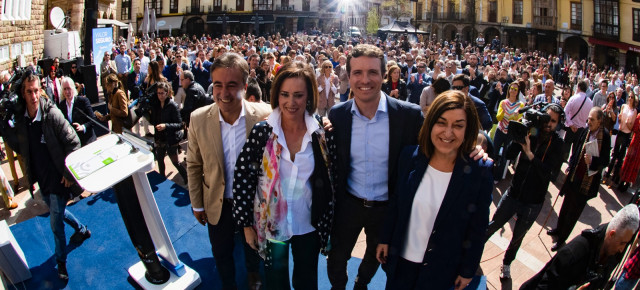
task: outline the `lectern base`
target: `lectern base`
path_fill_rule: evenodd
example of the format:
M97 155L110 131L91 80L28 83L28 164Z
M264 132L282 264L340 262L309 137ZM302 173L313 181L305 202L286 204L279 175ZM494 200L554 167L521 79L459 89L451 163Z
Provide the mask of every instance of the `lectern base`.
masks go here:
M186 271L186 273L180 277L179 277L171 271L171 276L167 282L163 284L159 285L151 284L145 277L146 269L141 261L131 266L128 270L129 274L133 280L135 280L138 285L144 289L193 289L201 283L201 280L198 273L193 270L185 265L184 268Z

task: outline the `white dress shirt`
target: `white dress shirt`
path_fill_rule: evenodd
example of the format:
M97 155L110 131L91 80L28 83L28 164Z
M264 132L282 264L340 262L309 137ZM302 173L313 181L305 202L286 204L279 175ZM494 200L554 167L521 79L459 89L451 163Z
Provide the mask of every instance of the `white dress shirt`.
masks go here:
M318 122L309 114L305 112L305 121L307 129L302 141L300 149L295 155L295 161L291 160L289 151L284 133L281 124L281 111L277 107L268 117L267 122L273 129L273 133L278 136L278 142L282 147L279 170L280 176L281 193L285 197L287 204L287 220L289 232L293 235L302 235L311 232L315 230L311 223L312 188L310 178L314 170L315 163L314 161L312 141L312 133L319 129Z
M242 105L242 109L240 115L233 124L228 124L223 118L221 113L219 116L220 123L222 142L224 150L225 168L225 185L224 198L233 198L233 191L232 193L233 185L234 173L236 161L246 141L247 136L246 133L246 123L244 102Z
M446 193L452 174L452 172L441 172L430 166L429 165L415 194L412 206L405 245L402 257L407 260L416 263L422 263L435 222L438 213Z

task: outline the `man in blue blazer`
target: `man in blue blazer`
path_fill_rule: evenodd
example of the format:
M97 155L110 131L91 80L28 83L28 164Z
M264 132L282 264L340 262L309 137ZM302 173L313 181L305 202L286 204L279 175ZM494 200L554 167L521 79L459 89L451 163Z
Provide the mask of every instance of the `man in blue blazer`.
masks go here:
M431 84L431 81L426 73L426 62L422 61L418 63L417 72L411 75L407 84L407 87L409 91L409 96L408 101L415 104L419 104L422 91L424 88Z
M384 54L380 49L371 45L357 45L347 59L347 70L351 89L354 94L353 99L333 107L329 114L329 118L334 127L334 142L333 159L336 187L336 209L331 239L332 248L328 256L327 265L328 275L333 289L345 289L347 278L346 266L359 234L364 227L367 238L367 248L359 268L354 289L365 289L378 268L379 264L375 256L378 238L386 213L389 194L393 193L396 182L397 160L401 151L404 146L417 144L417 136L424 119L418 106L389 97L380 90L385 70Z

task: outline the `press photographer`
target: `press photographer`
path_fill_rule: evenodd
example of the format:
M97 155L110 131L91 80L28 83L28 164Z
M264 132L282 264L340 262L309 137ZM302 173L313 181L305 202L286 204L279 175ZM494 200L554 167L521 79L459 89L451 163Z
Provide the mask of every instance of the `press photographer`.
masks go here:
M80 148L80 141L75 131L57 107L42 91L40 78L29 70L25 71L17 71L11 82L11 89L5 89L2 93L0 101L1 132L4 140L17 152L24 158L24 162L27 180L31 186L37 181L43 199L49 208L51 226L55 242L55 256L58 267L58 277L63 280L68 280L66 265L67 252L64 222L70 225L75 231L69 242L79 244L91 236L91 232L66 209L67 202L84 191L78 186L70 172L65 168L65 159L68 154Z
M500 277L505 280L510 278L510 266L526 234L536 220L543 205L549 184L556 176L562 163L562 148L563 142L556 132L557 125L564 121L564 112L561 106L554 104L549 104L539 109L531 108L523 108L525 112L522 123L512 121L509 125L509 132L515 140L506 148L506 158L513 159L520 155L514 175L510 185L500 201L492 219L489 224L486 236L487 240L499 229L510 220L513 215L517 216L512 238L504 256Z

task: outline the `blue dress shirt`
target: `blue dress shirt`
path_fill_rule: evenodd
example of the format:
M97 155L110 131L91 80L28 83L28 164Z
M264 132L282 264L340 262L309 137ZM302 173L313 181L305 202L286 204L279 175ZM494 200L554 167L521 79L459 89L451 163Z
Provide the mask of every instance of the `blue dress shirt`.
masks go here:
M357 197L371 201L384 201L388 200L388 188L389 140L389 118L387 110L387 104L386 95L381 92L381 96L375 116L370 120L359 112L355 102L354 101L351 110L352 116L351 157L350 164L351 168L350 173L347 179L347 191Z

